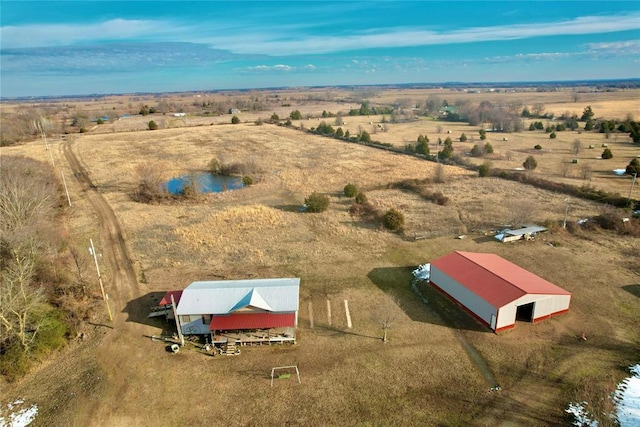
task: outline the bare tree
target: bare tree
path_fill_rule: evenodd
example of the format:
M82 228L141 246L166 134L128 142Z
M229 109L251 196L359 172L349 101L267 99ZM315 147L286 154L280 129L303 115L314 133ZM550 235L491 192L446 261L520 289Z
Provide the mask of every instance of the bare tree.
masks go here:
M446 175L444 167L442 164L438 163L434 171L434 176L433 178L435 183L445 183L446 181Z
M577 90L574 90L572 93L572 99L574 103L575 103L579 102L580 98L580 96Z
M399 309L400 305L399 300L396 295L389 291L385 295L384 299L377 307L373 314L373 321L378 324L382 332L382 336L381 338L384 343L388 343L388 330L391 329L395 322L399 319L400 315Z
M136 192L137 201L148 202L163 195L163 189L162 184L164 180L164 168L159 163L150 163L146 162L138 165L136 171L139 181L138 188Z
M565 178L569 176L569 171L570 173L572 163L570 159L564 158L566 159L562 159L561 164L562 177L566 177Z
M539 208L537 203L533 200L527 199L511 199L505 203L508 213L507 222L513 226L518 227L530 222L534 219L537 214Z
M11 260L3 271L0 277L0 322L2 326L0 330L0 342L10 341L14 336L18 339L24 350L28 351L35 340L42 325L42 314L46 309L43 289L32 282L35 272L35 253L21 255L13 251Z
M542 116L545 110L545 105L541 103L536 103L534 104L533 105L531 111L534 116L538 117Z
M591 166L587 164L583 164L581 167L581 171L582 177L584 180L591 180L593 174L593 170Z
M578 139L577 139L573 141L572 146L572 151L574 155L578 155L582 147L582 144L580 140Z

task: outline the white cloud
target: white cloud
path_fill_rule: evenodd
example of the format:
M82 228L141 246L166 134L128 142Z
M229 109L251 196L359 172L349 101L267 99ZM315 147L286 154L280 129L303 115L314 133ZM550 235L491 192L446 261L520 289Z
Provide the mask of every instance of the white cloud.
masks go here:
M114 19L107 21L91 24L32 24L20 26L6 26L0 27L0 40L2 40L2 48L17 48L71 45L106 40L122 40L153 37L156 41L180 32L180 28L167 22L147 20ZM166 28L171 28L167 32Z
M635 55L640 54L640 40L629 40L627 41L592 43L584 45L588 51L613 55Z
M252 54L256 53L283 56L301 54L317 54L375 48L408 47L507 40L545 36L578 35L616 32L640 29L640 13L630 13L625 15L589 16L561 21L514 25L507 25L479 27L440 32L419 28L398 27L337 35L307 35L308 28L298 25L279 24L271 26L267 24L253 25L249 31L246 25L240 27L224 22L218 23L188 24L167 21L115 19L102 22L86 24L36 24L0 27L0 38L3 48L11 48L87 44L118 40L153 41L177 41L209 44L216 48L230 50L237 53Z
M270 71L279 72L285 72L308 71L312 71L316 69L316 66L312 64L309 64L299 67L282 64L277 64L275 65L259 65L242 69L242 71L257 72L272 72Z
M252 53L257 52L275 55L316 54L375 48L384 48L407 47L509 40L547 36L577 35L606 33L640 29L640 13L621 16L580 17L576 19L554 22L469 28L447 32L439 32L413 28L393 28L378 32L372 31L350 35L332 36L304 36L292 37L292 35L266 31L258 34L245 34L238 37L227 34L223 36L207 38L199 41L210 43L216 47L228 49L238 53Z

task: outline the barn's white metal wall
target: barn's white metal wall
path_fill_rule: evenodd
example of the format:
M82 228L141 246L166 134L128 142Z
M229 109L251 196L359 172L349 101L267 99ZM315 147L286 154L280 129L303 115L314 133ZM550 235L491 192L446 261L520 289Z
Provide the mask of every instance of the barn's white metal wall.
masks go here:
M533 317L535 319L568 309L570 302L570 295L527 294L504 306L499 309L496 329L515 324L517 307L533 302L535 303Z
M533 313L534 320L555 313L569 309L570 301L570 295L548 295L547 298L536 302L534 308L534 315Z
M497 310L486 301L478 296L436 267L432 265L431 270L430 280L447 293L489 325L491 325L491 316L497 314Z

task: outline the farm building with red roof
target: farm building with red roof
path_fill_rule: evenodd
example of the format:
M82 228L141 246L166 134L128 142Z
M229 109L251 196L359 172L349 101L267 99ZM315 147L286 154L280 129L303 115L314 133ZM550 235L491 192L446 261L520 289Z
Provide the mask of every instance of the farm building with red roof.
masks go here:
M516 320L536 322L568 311L571 298L571 294L567 291L524 269L494 254L456 251L431 262L430 281L432 285L462 307L474 317L493 331L497 332L515 327Z
M168 291L158 305L164 309L160 312L171 318L174 312L170 307L175 302L175 313L178 317L177 325L184 335L198 335L222 333L229 331L280 329L286 328L293 339L298 320L299 292L300 278L277 278L268 279L205 281L193 282L183 290Z

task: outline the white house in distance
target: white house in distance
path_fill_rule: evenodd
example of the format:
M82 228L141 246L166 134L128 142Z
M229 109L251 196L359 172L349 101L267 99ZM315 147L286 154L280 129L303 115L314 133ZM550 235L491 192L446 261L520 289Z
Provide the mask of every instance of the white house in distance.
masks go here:
M514 264L494 254L455 251L431 262L430 283L436 288L461 306L474 317L495 332L498 332L515 327L516 320L536 322L568 311L571 297L569 292Z
M276 278L266 279L207 281L195 281L181 291L168 291L158 305L166 308L172 304L172 297L176 304L175 311L181 332L186 335L209 334L213 336L218 333L229 331L283 329L290 331L287 335L294 339L298 320L300 278ZM164 312L171 318L169 310Z

